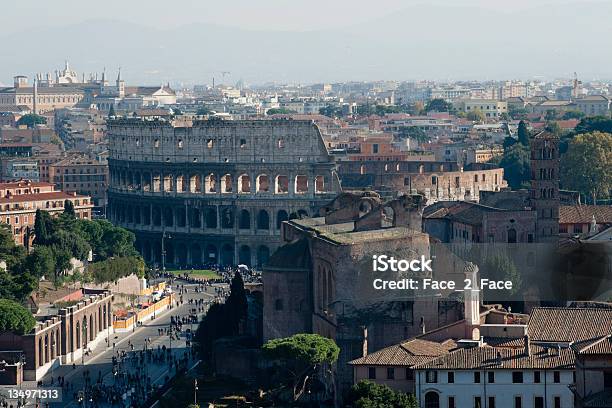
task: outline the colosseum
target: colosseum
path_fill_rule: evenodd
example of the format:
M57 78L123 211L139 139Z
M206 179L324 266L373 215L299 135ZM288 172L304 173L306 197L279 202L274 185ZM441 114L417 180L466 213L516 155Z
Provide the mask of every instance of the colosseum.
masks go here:
M147 262L167 266L195 266L211 263L261 266L280 244L280 228L283 221L310 215L335 197L340 187L333 160L327 151L318 128L312 121L274 120L239 121L199 121L179 123L158 119L129 118L110 121L108 126L110 179L108 216L111 221L134 232L137 238L137 247Z

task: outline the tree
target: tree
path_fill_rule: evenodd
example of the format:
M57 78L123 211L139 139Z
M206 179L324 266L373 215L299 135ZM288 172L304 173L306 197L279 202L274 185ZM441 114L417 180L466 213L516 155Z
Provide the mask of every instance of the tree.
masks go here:
M116 116L114 105L113 103L110 107L108 115L109 118L111 118L115 116Z
M55 268L55 255L50 247L42 246L37 246L26 258L24 263L27 270L33 275L40 279L40 278L45 277L50 278L54 276Z
M64 209L63 214L73 219L76 219L76 215L74 207L74 205L71 200L66 199L64 203Z
M20 126L24 125L28 127L28 128L32 128L39 124L46 124L48 120L44 117L36 114L27 114L23 116L17 121L17 125Z
M490 255L485 260L482 269L482 273L481 277L497 281L508 281L512 282L512 289L508 290L509 295L514 295L521 291L522 281L521 275L512 260L505 254L500 253L498 254Z
M554 121L550 121L549 123L548 121L545 127L545 130L551 133L557 137L561 137L563 133L563 131L558 122Z
M293 394L293 400L297 401L308 388L308 384L318 372L323 365L330 365L337 361L340 350L333 340L324 337L316 334L297 334L290 337L269 340L262 347L263 353L265 357L281 364L281 368L286 376L290 377Z
M582 119L578 124L574 130L575 135L576 134L588 133L595 132L612 133L612 119L602 116L595 116L593 117L587 117Z
M448 102L443 99L439 98L429 100L425 106L425 112L435 111L438 112L445 112L454 113L455 109L452 103Z
M239 335L239 330L240 322L245 320L247 316L248 306L247 298L243 280L239 271L236 271L230 285L230 295L226 301L227 323L231 328L231 333L234 335Z
M400 128L399 133L399 137L402 139L408 138L413 139L420 143L429 141L430 137L426 133L424 130L417 126L411 126L405 127Z
M519 143L512 146L505 150L502 160L500 161L500 165L504 170L504 177L508 182L509 186L513 189L527 188L530 177L530 152L528 148Z
M478 109L474 109L467 113L467 116L466 116L468 120L481 123L485 121L485 116L483 112Z
M364 380L359 382L353 386L349 392L347 399L347 405L351 407L360 408L417 408L417 402L414 396L395 391L385 385L380 385L373 382Z
M52 221L51 217L49 213L41 209L37 209L35 215L34 233L35 235L34 241L34 245L45 245L48 243L50 235L52 234Z
M266 115L285 114L294 114L298 113L296 111L284 108L271 108L273 109L269 109L266 113Z
M335 118L342 117L342 108L338 106L328 105L324 107L319 109L319 114L332 118Z
M509 147L510 147L518 143L516 139L510 136L506 136L503 141L503 146L505 152Z
M36 325L36 321L31 312L30 312L18 303L14 301L6 299L0 299L0 332L12 332L19 335L23 335L32 331Z
M514 119L525 118L529 113L528 109L514 105L510 105L508 108L508 112L510 117Z
M546 111L545 116L545 120L548 121L552 121L556 119L557 117L557 111L553 109L550 109Z
M529 147L529 139L530 135L526 124L522 119L519 123L518 128L518 140L520 144L524 146Z
M209 109L205 106L201 106L197 109L196 114L199 115L207 115L211 113L211 110Z
M610 198L612 190L612 133L593 132L577 135L569 144L567 153L562 156L560 177L563 188L578 191L582 194L590 196L595 205L597 198Z

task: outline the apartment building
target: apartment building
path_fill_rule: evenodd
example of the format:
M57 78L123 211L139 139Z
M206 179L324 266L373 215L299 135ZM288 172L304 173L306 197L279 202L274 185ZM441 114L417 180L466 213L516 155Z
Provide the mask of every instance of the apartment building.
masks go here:
M55 184L58 189L65 192L73 192L90 196L93 200L94 205L102 207L106 204L106 193L108 181L108 165L106 161L97 160L86 155L69 157L49 165L49 181Z

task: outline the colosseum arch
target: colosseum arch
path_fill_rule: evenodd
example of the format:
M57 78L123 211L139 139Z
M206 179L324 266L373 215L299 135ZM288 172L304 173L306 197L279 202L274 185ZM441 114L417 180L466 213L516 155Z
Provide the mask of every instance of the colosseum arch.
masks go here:
M214 173L210 173L206 176L205 181L205 193L216 193L217 191L217 183L216 176Z
M201 193L202 182L201 181L201 176L199 173L195 173L190 176L189 181L189 191L192 193Z
M234 246L230 244L226 244L222 246L220 256L220 263L223 265L234 265Z
M198 208L190 208L189 211L189 225L193 228L200 228L202 227L201 218L201 210Z
M308 192L308 177L304 175L297 175L295 178L295 193L299 194L303 194Z
M152 212L153 220L153 225L156 226L161 226L161 208L158 206L153 206Z
M256 192L269 192L270 181L269 180L269 176L265 174L262 174L257 176L256 181Z
M283 175L277 175L275 179L275 193L278 194L283 194L288 193L289 189L289 180L287 176Z
M238 262L239 264L243 264L249 266L251 266L251 250L249 246L247 245L242 245L239 250L238 258Z
M198 243L194 243L191 247L190 249L191 263L193 265L201 265L203 264L202 259L202 251L201 247Z
M154 173L153 176L153 192L160 192L161 190L161 174L159 173Z
M362 164L360 167L360 174L362 175L366 174L367 168L366 170L366 166Z
M176 226L182 228L186 227L187 224L185 208L181 207L179 207L175 209L176 215Z
M262 209L258 212L257 219L257 229L260 230L269 230L270 226L270 220L269 215L267 211L263 209Z
M163 179L163 191L166 192L172 192L173 190L173 178L172 174L164 174Z
M150 205L146 205L142 207L141 208L141 221L143 225L150 225L151 221L151 209Z
M250 176L247 174L241 174L238 178L238 193L250 193L251 191L251 183Z
M208 228L212 229L217 228L218 224L217 219L217 211L216 207L212 208L209 208L206 210L205 217L206 228Z
M234 226L234 213L232 208L224 208L221 213L221 227L227 229L233 228Z
M257 263L259 267L263 266L264 265L268 262L270 255L270 249L265 245L261 245L258 247L257 254Z
M183 244L180 244L176 246L176 263L180 264L181 265L186 265L187 263L187 246Z
M247 230L251 228L251 220L250 213L247 209L243 209L240 211L239 220L239 229L243 229Z
M173 227L174 223L173 212L171 207L164 207L163 210L163 226L168 227Z
M218 261L218 256L217 247L214 245L210 244L208 245L207 246L205 255L206 257L206 261L212 263L217 263Z
M175 178L176 188L177 192L181 193L189 191L188 190L188 186L185 179L185 175L181 173L182 174L178 174Z
M150 192L151 190L151 173L149 172L143 172L142 177L142 190L145 192Z
M221 177L221 193L230 193L234 190L232 184L233 182L231 174L226 174Z
M282 224L284 221L288 221L289 217L287 211L283 210L279 210L277 213L276 222L276 226L277 230L280 230L282 228Z

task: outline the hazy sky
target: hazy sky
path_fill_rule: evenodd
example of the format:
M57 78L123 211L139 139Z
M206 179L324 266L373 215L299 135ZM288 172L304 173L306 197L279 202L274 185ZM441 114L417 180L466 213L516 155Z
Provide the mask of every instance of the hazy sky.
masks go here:
M612 0L223 0L217 1L197 0L0 0L0 43L13 45L0 48L0 83L10 84L13 74L31 75L36 72L51 72L62 67L66 58L79 73L101 72L104 66L113 76L120 65L128 83L155 84L169 82L180 84L210 83L213 77L232 84L241 79L252 84L272 81L306 83L360 80L491 79L570 78L576 70L582 79L612 78L612 23ZM221 71L231 71L223 77Z
M200 0L108 0L101 1L77 0L54 0L50 1L30 0L12 0L0 2L0 10L3 32L20 31L37 25L52 26L78 22L101 18L122 20L160 28L165 26L174 27L186 24L201 22L252 29L279 30L311 30L338 27L367 21L375 17L387 15L411 5L420 4L465 5L505 11L514 11L544 4L558 4L564 2L557 0L360 0L226 0L222 1Z

